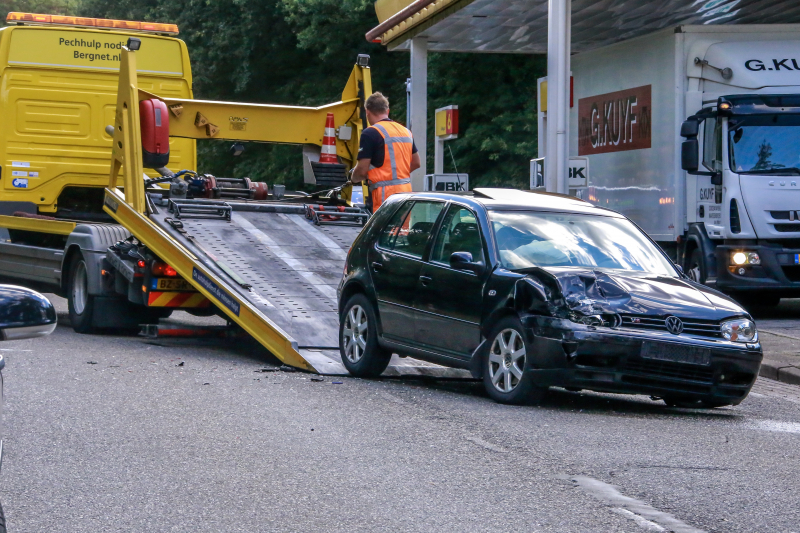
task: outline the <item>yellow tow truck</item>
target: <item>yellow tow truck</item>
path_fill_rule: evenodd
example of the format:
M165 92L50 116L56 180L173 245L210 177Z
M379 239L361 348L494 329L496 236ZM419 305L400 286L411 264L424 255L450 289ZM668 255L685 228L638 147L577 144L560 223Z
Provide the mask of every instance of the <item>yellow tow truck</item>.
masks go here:
M211 176L196 171L195 140L200 139L303 144L306 181L320 185L343 184L357 154L358 140L365 125L364 98L372 92L368 56L359 55L339 102L316 108L193 100L188 54L173 25L11 13L8 20L19 25L0 29L0 77L4 93L0 102L8 122L0 131L0 276L67 296L72 326L81 333L100 328L132 328L155 322L177 306L196 314L218 313L235 323L287 364L321 373L339 373L337 286L350 245L369 214L352 204L365 195L362 189L330 195L278 200L260 184ZM317 161L325 136L334 136L338 164L326 165ZM155 160L148 150L154 128L161 136L168 130L168 142L159 142Z

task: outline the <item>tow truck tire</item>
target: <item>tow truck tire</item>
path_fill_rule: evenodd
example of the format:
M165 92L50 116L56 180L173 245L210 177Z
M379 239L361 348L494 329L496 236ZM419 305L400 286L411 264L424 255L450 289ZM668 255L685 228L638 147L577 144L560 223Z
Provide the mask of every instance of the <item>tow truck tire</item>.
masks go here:
M88 289L88 273L85 261L81 254L77 253L70 260L68 273L69 277L67 290L68 308L69 316L71 324L74 330L79 333L91 333L93 329L92 324L94 301L94 297L89 294Z
M684 272L689 278L698 283L704 284L707 279L707 272L702 253L699 248L694 248L684 266Z
M507 404L523 404L534 405L540 403L544 398L547 392L547 387L543 387L536 384L529 364L530 355L525 341L525 337L520 319L510 316L501 319L496 323L488 337L489 349L485 356L483 372L483 379L485 388L489 396L497 402Z
M339 334L339 343L342 362L349 373L357 377L376 377L382 374L389 364L392 353L380 347L377 337L377 320L375 311L369 299L364 294L356 294L349 299L345 305L340 319Z

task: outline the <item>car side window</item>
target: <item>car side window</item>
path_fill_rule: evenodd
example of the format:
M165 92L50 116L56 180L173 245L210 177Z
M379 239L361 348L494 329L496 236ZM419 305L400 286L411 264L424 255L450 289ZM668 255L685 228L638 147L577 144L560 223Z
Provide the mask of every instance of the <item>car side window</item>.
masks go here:
M476 217L470 210L453 204L448 211L438 233L431 256L431 261L450 265L450 255L455 252L467 252L471 254L474 262L483 263L483 248L481 236Z
M407 202L399 208L395 214L391 217L386 225L381 232L378 241L378 246L385 249L392 249L396 239L403 228L403 224L414 202Z
M436 202L415 201L412 206L409 201L410 210L405 206L392 218L379 239L379 246L412 255L421 258L423 254L435 223L443 208L444 203Z

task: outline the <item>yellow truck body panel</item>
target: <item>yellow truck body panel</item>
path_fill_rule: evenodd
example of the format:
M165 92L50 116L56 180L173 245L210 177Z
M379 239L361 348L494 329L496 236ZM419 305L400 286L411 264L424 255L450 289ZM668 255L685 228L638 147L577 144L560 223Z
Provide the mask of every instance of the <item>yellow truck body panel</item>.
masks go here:
M41 214L57 212L59 196L66 187L89 187L101 189L107 186L112 139L105 131L106 125L114 125L121 49L131 33L72 28L14 26L0 29L0 114L4 122L0 135L0 200L36 203ZM192 78L187 48L180 39L155 35L134 34L143 42L138 66L139 84L142 89L175 98L192 98ZM170 141L170 162L173 168L196 168L195 140L175 138Z

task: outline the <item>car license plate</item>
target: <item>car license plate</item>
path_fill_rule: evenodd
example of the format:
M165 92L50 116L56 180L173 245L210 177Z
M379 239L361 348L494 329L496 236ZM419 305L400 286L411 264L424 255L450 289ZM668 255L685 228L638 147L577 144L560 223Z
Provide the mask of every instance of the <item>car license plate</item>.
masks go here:
M710 353L710 349L698 347L667 343L644 342L641 349L641 357L647 359L674 362L698 365L709 365L711 357Z
M163 291L190 291L194 290L193 286L185 280L181 279L177 279L159 278L156 286L156 290Z

